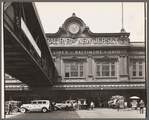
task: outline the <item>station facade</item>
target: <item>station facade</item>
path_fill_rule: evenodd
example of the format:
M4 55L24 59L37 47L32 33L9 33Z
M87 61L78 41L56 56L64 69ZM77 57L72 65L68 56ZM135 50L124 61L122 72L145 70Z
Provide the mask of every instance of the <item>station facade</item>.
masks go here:
M88 104L92 101L94 101L96 107L108 107L108 101L112 96L119 95L124 96L126 102L130 103L129 97L134 96L138 96L146 102L145 73L145 42L130 42L131 40L129 38L130 33L128 33L123 29L118 33L94 33L90 31L89 27L87 27L83 20L78 17L73 13L73 15L67 19L62 26L57 33L52 34L50 33L46 34L48 44L52 52L53 58L59 74L57 78L54 82L54 86L50 87L50 98L55 100L56 102L60 102L67 99L86 99Z

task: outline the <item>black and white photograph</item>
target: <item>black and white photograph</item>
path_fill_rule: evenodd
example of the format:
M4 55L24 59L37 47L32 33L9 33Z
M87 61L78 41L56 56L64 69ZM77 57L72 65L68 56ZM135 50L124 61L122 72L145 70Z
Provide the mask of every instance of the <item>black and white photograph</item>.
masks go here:
M1 80L1 117L4 119L96 119L138 119L147 118L147 71L146 73L147 65L147 2L2 2L2 17L1 24L2 28L1 53L1 73L3 76Z

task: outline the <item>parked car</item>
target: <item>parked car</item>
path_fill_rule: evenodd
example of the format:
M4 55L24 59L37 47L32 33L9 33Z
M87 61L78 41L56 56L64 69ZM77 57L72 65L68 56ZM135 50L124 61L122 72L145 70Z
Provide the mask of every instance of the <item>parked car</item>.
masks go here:
M49 100L33 100L32 99L31 104L22 104L20 108L20 110L23 114L24 113L28 111L41 111L45 113L45 112L53 110L52 109L52 108Z
M16 101L12 100L10 101L6 101L5 104L5 115L7 113L8 109L8 105L10 102L12 109L12 111L13 113L18 112L21 105L21 101Z
M66 110L70 109L71 105L71 101L73 104L73 109L75 110L77 107L77 101L75 100L65 100L67 101L62 101L62 103L56 103L54 107L55 110L60 109L66 109Z

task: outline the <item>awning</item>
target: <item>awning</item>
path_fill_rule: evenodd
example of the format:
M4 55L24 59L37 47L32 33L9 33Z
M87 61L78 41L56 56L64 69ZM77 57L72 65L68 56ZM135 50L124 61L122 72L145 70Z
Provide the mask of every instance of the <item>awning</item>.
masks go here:
M51 89L56 90L106 90L110 89L108 90L113 89L111 90L116 89L145 89L145 84L118 84L114 85L116 84L112 84L108 85L107 84L103 85L55 85L51 87Z

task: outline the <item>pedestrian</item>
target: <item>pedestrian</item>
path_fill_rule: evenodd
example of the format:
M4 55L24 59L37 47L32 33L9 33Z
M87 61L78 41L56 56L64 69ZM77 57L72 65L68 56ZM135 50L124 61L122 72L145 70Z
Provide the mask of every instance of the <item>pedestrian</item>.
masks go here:
M82 101L78 100L78 105L80 111L81 108L81 102Z
M94 107L94 104L92 100L90 105L91 109L92 111Z
M116 101L117 111L119 111L120 105L120 104L119 100Z
M144 104L143 100L141 100L139 104L140 106L140 115L142 113L143 115L143 109L145 105Z
M11 102L9 102L8 105L8 110L7 114L9 115L12 114L12 109Z
M127 102L124 102L124 106L126 110L127 108Z
M73 110L73 102L71 101L70 111L71 110Z
M112 106L112 101L110 101L112 100L108 101L109 108L113 107Z

